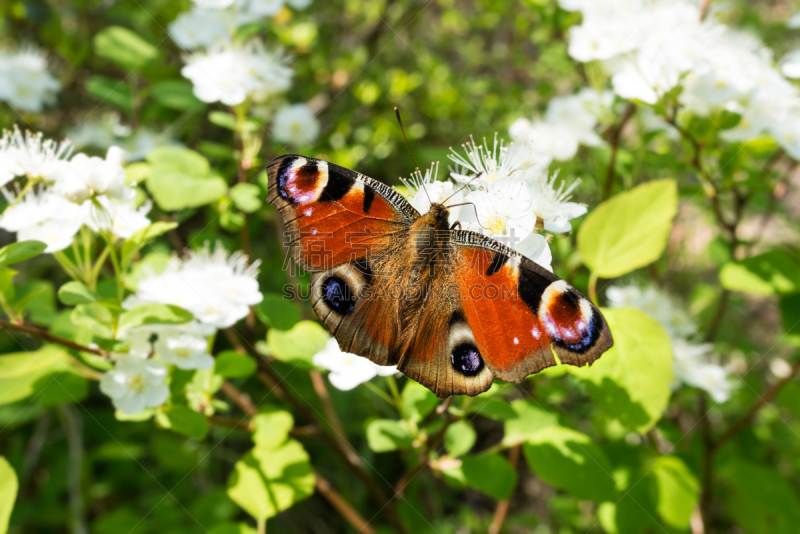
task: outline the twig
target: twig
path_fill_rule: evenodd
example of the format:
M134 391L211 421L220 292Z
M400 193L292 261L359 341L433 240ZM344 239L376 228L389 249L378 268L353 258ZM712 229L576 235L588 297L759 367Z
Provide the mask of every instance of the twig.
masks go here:
M0 328L4 329L26 333L44 340L61 345L70 349L82 352L86 352L105 357L109 357L110 353L102 349L85 346L53 334L41 328L25 323L16 323L0 319Z
M445 411L444 414L444 423L439 431L428 439L420 456L419 461L400 478L395 486L393 501L395 501L398 497L402 497L407 487L414 478L429 465L430 455L433 451L443 439L447 429L457 418L452 417L450 413Z
M709 326L708 333L706 337L707 342L711 342L715 340L719 330L730 296L730 291L727 289L723 289L721 293L717 308Z
M700 502L699 506L702 519L704 532L711 532L710 527L711 523L710 508L712 497L713 471L713 464L714 444L711 435L710 421L708 417L708 408L706 392L700 391L699 410L701 414L700 426L703 439L703 458Z
M703 1L700 7L700 21L704 20L708 13L709 8L712 0L703 0Z
M315 486L317 490L347 521L357 532L364 534L375 534L375 532L366 520L337 492L333 488L330 483L315 471Z
M328 422L332 428L334 437L340 442L342 448L350 449L345 437L345 432L340 420L332 404L328 390L323 377L318 371L312 369L309 372L313 387L319 398L326 415Z
M252 423L247 419L238 419L220 416L217 415L207 416L207 420L210 425L217 426L224 426L230 428L234 428L248 432L253 432Z
M250 396L238 390L234 385L227 381L224 381L220 389L228 397L249 417L253 417L258 414L258 410L251 400Z
M510 496L509 498L499 501L495 511L494 517L489 529L489 534L499 534L504 523L510 504ZM516 470L518 464L521 445L517 445L510 449L509 460L513 468Z
M629 103L624 112L622 117L617 125L612 128L609 133L609 142L611 146L611 151L604 189L603 190L603 200L607 199L611 196L615 175L615 168L618 150L622 132L627 123L633 116L636 110L636 104Z
M782 378L770 386L758 399L745 415L741 417L724 432L712 445L715 450L722 446L752 422L758 412L774 399L774 398L782 389L787 384L795 377L800 369L800 358L792 365L789 375Z
M81 474L84 454L81 420L72 406L65 405L60 407L59 411L67 440L69 462L67 466L67 484L68 498L71 518L71 534L88 534L82 492Z

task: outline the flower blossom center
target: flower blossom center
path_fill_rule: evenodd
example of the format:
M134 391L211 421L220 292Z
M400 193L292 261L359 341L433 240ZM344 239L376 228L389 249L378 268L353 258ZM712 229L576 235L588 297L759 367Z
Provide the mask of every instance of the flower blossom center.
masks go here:
M501 234L505 230L506 224L505 220L498 216L494 216L489 218L487 222L487 228L494 234Z
M144 378L140 375L135 375L130 379L128 384L130 389L131 389L137 393L142 393L145 387L145 383Z

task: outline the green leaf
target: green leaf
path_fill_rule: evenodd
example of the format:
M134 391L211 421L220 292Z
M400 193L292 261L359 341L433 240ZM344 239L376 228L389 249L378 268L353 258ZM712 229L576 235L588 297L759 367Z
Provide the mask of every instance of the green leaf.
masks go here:
M796 345L800 345L800 293L781 294L779 304L786 340Z
M152 169L151 165L145 162L138 162L136 163L128 164L125 168L126 177L124 182L129 185L136 184L144 182L149 175Z
M177 306L158 303L149 303L137 306L127 311L120 316L119 325L120 330L126 330L148 324L184 324L193 320L194 316L189 312Z
M97 33L94 38L94 48L97 55L112 61L127 71L139 69L145 63L157 57L158 53L157 49L134 32L126 28L118 26L109 26Z
M208 422L205 416L183 404L172 405L165 415L166 426L176 432L198 440L205 438L209 429Z
M62 404L79 402L87 397L89 392L89 384L86 379L71 372L65 371L61 371L48 374L41 377L34 382L33 388L37 396L37 400L46 406L56 406Z
M468 485L496 499L501 500L509 498L513 492L517 479L517 472L503 456L494 453L462 457L462 470Z
M514 414L514 416L505 420L504 427L504 434L502 443L508 446L516 445L523 442L535 433L544 428L559 425L558 420L555 414L543 408L533 400L525 399L518 399L509 404L505 401L506 405L510 407Z
M580 227L577 240L584 262L596 276L606 278L617 277L649 264L658 259L664 251L672 220L677 212L677 188L674 180L658 180L640 185L629 191L622 193L603 203L591 212Z
M30 240L26 241L16 242L8 245L0 249L0 266L6 266L26 260L41 254L47 247L45 243L38 241Z
M224 128L228 129L232 131L236 129L236 118L230 113L219 111L212 111L208 113L208 118L211 123Z
M252 423L254 428L253 435L253 440L257 447L271 448L275 448L283 444L287 439L294 424L294 420L292 414L287 411L275 408L263 409L262 407L262 412L253 417Z
M689 529L691 515L699 503L699 486L698 481L683 461L674 456L662 456L657 459L652 468L651 474L655 479L658 490L657 509L664 522L670 526L680 529Z
M73 306L74 305L91 303L97 301L97 296L93 294L85 284L77 281L70 281L59 288L58 295L59 300L64 304Z
M136 253L145 245L154 239L167 232L177 227L179 223L173 222L155 222L144 228L137 231L130 237L126 239L122 247L122 251L121 258L123 267L127 267L130 263Z
M477 437L475 431L470 423L464 420L460 420L451 424L445 432L444 441L446 450L451 456L458 457L468 453L474 445Z
M743 531L776 534L789 534L797 531L797 526L800 522L800 500L791 483L775 469L774 465L762 466L739 458L719 468L718 478L727 491L723 495L725 508L734 521Z
M509 403L506 399L493 396L488 398L482 395L476 398L470 406L468 411L494 420L503 421L516 417L516 413Z
M167 145L155 148L146 154L146 159L154 168L163 171L167 170L178 171L185 174L196 177L204 177L209 175L210 171L210 166L206 158L197 152L187 148Z
M599 501L612 500L616 496L615 484L611 475L612 467L606 455L584 434L561 426L549 426L530 435L523 449L527 462L537 475L550 484L566 491L578 499Z
M4 354L0 358L0 404L6 404L26 398L36 392L37 387L42 387L36 382L47 375L68 369L70 365L70 356L62 349L48 345L36 351Z
M240 183L232 187L229 195L231 200L240 211L247 213L251 213L257 211L262 205L260 188L256 184Z
M417 382L408 380L401 394L401 406L403 417L416 425L436 407L440 402L436 395L427 388Z
M800 292L800 262L793 256L784 250L772 250L772 251L742 260L726 263L720 271L720 281L725 288L750 294L769 296L775 294L782 294Z
M324 348L330 336L322 326L312 321L301 321L287 331L270 329L267 334L267 342L273 356L279 360L296 364L309 369L312 365L312 357L318 352Z
M594 402L612 419L616 419L626 427L641 433L646 432L658 421L666 407L671 393L670 386L672 379L672 357L670 340L659 324L641 311L625 308L615 309L602 309L614 339L614 346L590 367L578 368L568 367L569 372L583 379Z
M261 302L255 306L256 315L261 322L269 327L281 330L288 330L300 320L301 315L298 306L293 302L276 293L265 293Z
M290 507L297 502L310 496L314 490L315 480L307 454L298 442L291 440L276 449L256 446L236 463L228 482L228 496L257 521L263 521Z
M412 446L413 437L404 421L384 419L376 419L371 421L367 424L366 433L368 443L371 449L376 452L386 452L401 449L406 449Z
M10 517L16 500L18 488L18 481L16 473L4 457L0 457L0 534L6 534L8 527Z
M164 211L177 211L182 209L202 206L216 201L223 197L227 191L227 183L220 177L204 177L198 178L180 171L168 170L162 170L156 167L147 179L147 187L157 205Z
M257 531L245 523L237 523L227 522L216 525L209 530L206 534L257 534Z
M103 338L112 338L113 334L112 327L114 315L107 307L98 302L86 304L78 304L70 313L70 318L72 323L77 326L81 326L86 328L95 336Z
M101 104L111 104L120 109L129 113L133 110L133 97L131 89L126 82L101 76L90 76L86 83L86 90Z
M227 350L218 354L215 359L214 372L217 374L226 378L235 378L249 376L255 372L257 365L253 358L247 355L231 350Z
M192 84L186 81L177 79L173 80L167 80L154 84L150 89L151 94L156 101L161 105L168 108L183 111L201 109L206 105L194 95Z
M15 270L4 267L0 267L0 292L6 300L8 302L14 302L16 290L13 280L17 273Z

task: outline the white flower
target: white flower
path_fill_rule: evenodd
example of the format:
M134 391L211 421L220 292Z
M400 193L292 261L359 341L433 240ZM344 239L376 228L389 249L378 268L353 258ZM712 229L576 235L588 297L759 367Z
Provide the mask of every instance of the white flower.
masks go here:
M546 238L540 234L533 232L520 241L515 248L519 253L527 257L542 267L552 272L552 254Z
M166 367L161 362L132 355L121 355L117 359L114 369L104 374L100 382L100 389L103 393L111 398L114 405L117 409L127 414L136 414L147 408L155 408L164 404L169 396L169 389L165 383L167 375Z
M283 7L284 3L284 0L244 0L237 7L243 12L256 17L270 17L279 13Z
M14 174L23 174L31 178L41 178L47 181L55 181L62 177L67 165L66 161L72 153L72 146L68 140L58 143L52 140L45 140L42 133L33 134L27 130L24 134L15 126L13 132L5 131L0 139L0 153L4 154L3 158L11 163Z
M224 9L233 5L236 0L193 0L194 4L199 8L206 9Z
M48 65L43 53L31 47L25 47L14 51L0 51L0 99L8 102L11 106L24 111L35 112L41 112L45 105L54 102L56 93L60 90L60 83L48 70Z
M193 54L180 72L194 84L194 94L201 100L209 103L218 101L230 106L241 104L246 98L250 97L257 101L263 101L274 94L282 92L289 88L293 74L292 69L286 66L282 52L269 52L259 40L253 40L241 47L227 45L215 47L206 52Z
M536 218L532 210L533 202L530 190L526 183L518 180L509 179L493 182L484 190L471 191L466 197L465 202L474 203L477 222L470 210L462 210L462 220L470 229L498 239L514 249L521 239L528 236L535 228Z
M729 378L729 374L725 369L718 365L712 364L704 364L692 369L692 373L688 378L687 383L704 390L712 397L715 402L720 403L726 402L730 397L733 385Z
M73 237L79 230L87 218L87 208L71 203L50 189L42 189L38 191L30 191L16 203L14 197L7 194L7 200L14 205L7 209L0 218L0 227L10 232L17 232L17 241L36 240L41 241L47 244L46 253L56 252L64 249L71 245Z
M542 221L545 230L555 233L566 233L571 231L571 224L568 220L583 216L587 211L586 205L570 202L571 193L581 182L577 180L565 190L563 180L557 191L554 186L558 174L557 172L550 178L543 176L530 182L533 211L537 218Z
M168 33L178 46L185 50L191 50L202 47L207 47L217 44L231 42L232 20L227 12L216 9L206 9L198 7L187 12L181 13L168 27Z
M330 370L329 379L332 385L338 389L346 391L354 388L358 385L368 381L376 376L389 376L397 373L396 366L380 366L363 357L348 353L342 352L335 338L330 338L324 349L313 356L313 363L317 366Z
M211 354L208 353L208 343L205 339L191 335L186 334L177 336L164 336L164 338L156 342L156 351L160 358L166 362L171 363L182 369L206 369L211 368L214 364L214 360Z
M81 153L74 156L70 161L64 176L57 180L54 190L69 200L78 204L99 195L105 195L111 199L126 202L131 201L135 195L133 188L125 185L125 170L123 166L125 159L124 151L120 147L113 146L108 149L106 158L90 157Z
M800 12L794 14L786 21L787 28L793 29L797 29L800 28Z
M119 113L113 112L109 112L98 116L94 116L85 120L68 133L69 140L76 149L91 147L107 150L110 146L115 145L118 138L127 136L131 134L131 129L122 124Z
M506 146L502 140L498 141L498 137L495 133L493 146L490 150L485 139L483 145L478 145L472 140L463 145L465 152L464 156L454 150L448 156L457 166L456 170L450 174L454 180L477 186L491 184L499 180L513 176L518 179L520 172L526 169L527 156L526 147L513 143Z
M135 296L126 300L124 307L128 309L141 302L157 302L176 305L193 313L196 318L203 323L221 328L231 326L249 313L249 307L261 301L262 296L258 289L258 283L256 279L258 262L247 267L247 257L239 252L229 255L219 245L212 254L207 246L200 251L191 253L183 260L175 258L170 262L166 270L160 274L143 279L138 285L138 291Z
M300 146L307 146L312 144L319 135L320 125L312 111L304 104L294 104L285 106L278 110L275 115L272 127L272 133L275 140L282 143L288 143Z
M800 50L794 50L783 57L781 61L781 71L786 77L794 79L800 78Z
M287 0L287 4L294 9L301 10L306 8L311 5L311 0Z
M151 222L147 216L152 206L151 201L145 201L138 209L133 201L123 202L112 200L105 196L101 196L94 199L97 204L90 212L91 216L87 218L86 225L96 232L111 230L113 234L123 239L129 238L137 231L149 226Z
M565 161L573 158L577 152L579 145L597 146L602 144L602 140L594 130L598 123L599 118L609 113L613 98L613 94L609 92L599 93L591 89L585 89L577 94L554 98L550 101L544 118L533 122L525 118L518 119L509 127L509 133L516 143L520 143L526 146L531 154L530 159L542 161L544 167L554 160Z
M428 212L432 202L449 205L462 204L464 198L461 185L448 181L437 181L438 169L438 163L435 163L431 168L427 169L424 175L418 170L412 176L411 180L402 179L408 188L409 202L419 213L424 214ZM458 219L460 211L463 206L456 206L449 209L449 221L451 225Z

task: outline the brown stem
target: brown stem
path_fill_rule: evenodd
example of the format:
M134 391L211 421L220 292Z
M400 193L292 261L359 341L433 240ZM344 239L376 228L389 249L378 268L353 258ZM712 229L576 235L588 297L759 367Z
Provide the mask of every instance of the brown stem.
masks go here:
M499 501L494 514L493 520L489 528L489 534L499 534L504 523L510 504L510 496L509 498ZM521 445L517 445L510 449L509 460L513 468L516 470L519 460Z
M717 308L709 326L708 333L705 339L709 342L713 342L718 334L720 325L721 325L725 310L729 301L730 295L730 291L727 289L723 289L721 293Z
M328 390L323 377L317 370L310 370L309 373L314 389L320 400L327 419L334 433L334 437L343 442L342 444L344 447L346 443L345 432L340 420L332 404Z
M745 415L741 417L724 432L713 444L713 449L718 449L751 423L759 411L772 401L785 385L789 383L797 374L800 369L800 357L791 367L790 373L773 384L758 399Z
M636 110L636 104L630 103L626 108L623 115L618 124L613 127L609 134L609 143L611 147L611 151L610 156L606 179L603 191L603 200L608 199L611 195L612 190L615 177L615 168L618 150L622 132L626 124L633 116Z
M258 414L258 409L253 403L249 395L246 394L237 389L234 385L227 381L224 381L220 389L228 397L249 417L251 418Z
M253 428L249 419L239 419L215 415L207 416L208 423L213 426L221 426L238 429L247 432L252 432Z
M333 488L330 483L315 471L315 486L317 490L347 521L357 532L364 534L375 534L375 532L366 520L336 491Z
M700 21L704 20L708 13L709 8L712 0L703 0L703 1L700 7Z
M167 236L174 249L179 253L185 249L185 245L181 237L175 228L170 229L172 230L167 231ZM158 219L162 222L176 222L172 218L165 215L161 215Z
M6 320L0 319L0 328L25 333L53 343L58 344L70 349L93 354L104 357L109 357L110 353L104 350L97 348L91 348L53 334L43 329L23 322L19 323L11 322Z
M711 516L710 510L712 498L713 470L713 464L714 444L711 435L710 421L708 417L708 411L707 396L705 392L700 392L699 409L701 416L700 424L703 441L703 466L700 502L700 511L703 523L703 528L704 532L710 532Z

